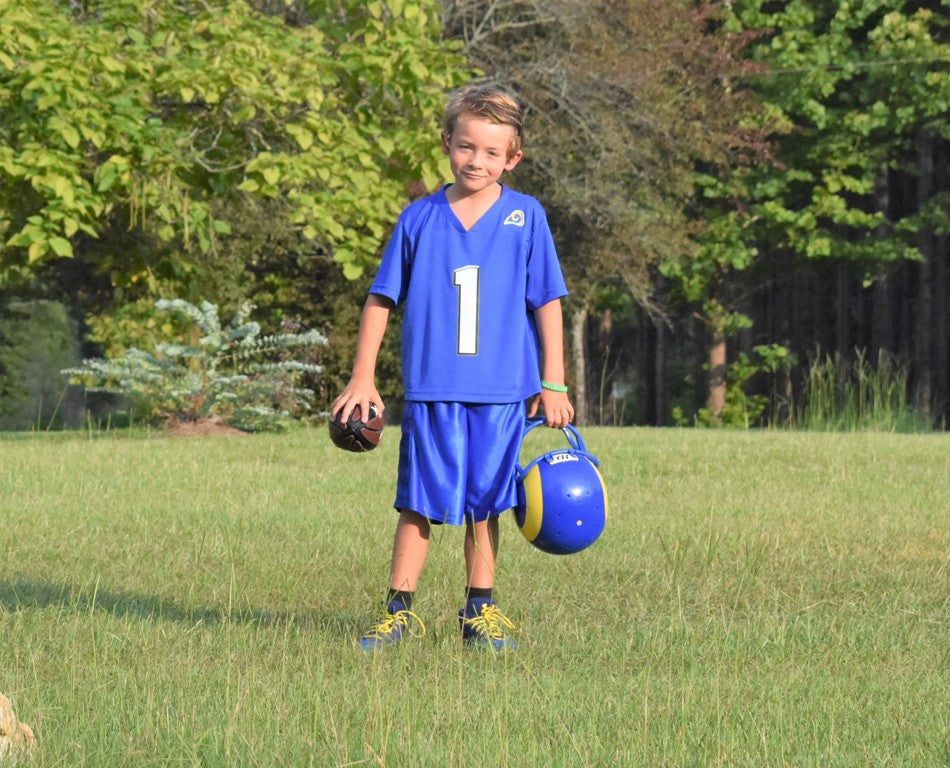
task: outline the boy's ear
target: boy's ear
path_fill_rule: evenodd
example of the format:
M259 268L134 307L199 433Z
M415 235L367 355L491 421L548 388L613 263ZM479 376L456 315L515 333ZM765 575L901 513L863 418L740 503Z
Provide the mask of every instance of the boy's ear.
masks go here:
M523 157L523 150L518 150L515 154L508 158L505 166L505 170L509 172L513 170L518 163Z
M441 140L442 152L447 155L449 154L450 150L449 143L450 137L443 131L441 135Z

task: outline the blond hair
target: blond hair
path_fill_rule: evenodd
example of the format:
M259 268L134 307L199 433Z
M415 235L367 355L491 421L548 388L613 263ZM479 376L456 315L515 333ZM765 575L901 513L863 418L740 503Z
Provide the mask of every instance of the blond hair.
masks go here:
M447 105L443 125L443 133L446 140L450 140L459 120L464 117L475 117L488 120L496 124L509 125L515 129L508 147L508 159L512 157L521 149L523 129L523 107L516 97L501 88L485 85L468 85L454 91L451 95Z

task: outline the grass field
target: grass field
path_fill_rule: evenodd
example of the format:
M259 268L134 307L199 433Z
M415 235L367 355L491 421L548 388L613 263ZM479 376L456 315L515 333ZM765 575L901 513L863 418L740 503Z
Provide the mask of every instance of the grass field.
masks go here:
M376 453L356 457L334 450L321 429L276 436L177 438L120 434L0 436L0 689L39 736L34 766L704 766L948 766L950 750L950 436L625 429L585 429L588 446L601 458L612 510L604 537L584 553L560 558L536 552L505 519L497 584L498 599L521 629L519 652L497 656L464 650L458 642L456 613L463 589L461 531L437 529L415 608L429 627L426 637L369 658L357 651L353 640L377 608L388 574L397 434L393 427ZM531 449L562 443L558 432L530 435Z

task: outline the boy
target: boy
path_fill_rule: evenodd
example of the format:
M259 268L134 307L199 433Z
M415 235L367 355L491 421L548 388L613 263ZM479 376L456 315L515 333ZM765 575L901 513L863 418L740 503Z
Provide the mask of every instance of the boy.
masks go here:
M564 381L561 297L567 293L544 211L536 200L501 185L502 173L513 170L522 157L522 107L512 96L495 87L469 86L454 93L446 109L441 148L448 157L455 182L408 207L400 217L364 307L351 379L330 409L345 422L357 404L365 414L371 402L384 409L374 382L376 359L392 307L404 303L402 364L405 400L395 508L400 512L394 538L389 590L385 612L358 642L363 650L375 651L425 629L412 610L412 599L426 558L431 524L465 525L466 599L459 616L463 642L498 650L514 650L513 625L492 600L499 516L516 503L515 475L525 420L524 402L530 397L529 417L542 407L547 425L563 429L574 416Z

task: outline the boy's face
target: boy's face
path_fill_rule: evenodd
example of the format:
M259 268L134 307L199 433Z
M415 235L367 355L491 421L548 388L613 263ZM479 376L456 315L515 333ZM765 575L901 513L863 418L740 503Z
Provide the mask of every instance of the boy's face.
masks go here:
M449 158L451 169L457 185L461 187L460 191L469 194L475 194L495 185L505 171L511 171L522 158L521 150L509 157L510 143L515 134L515 127L497 123L481 118L464 116L457 121L452 137L442 136L442 150Z

